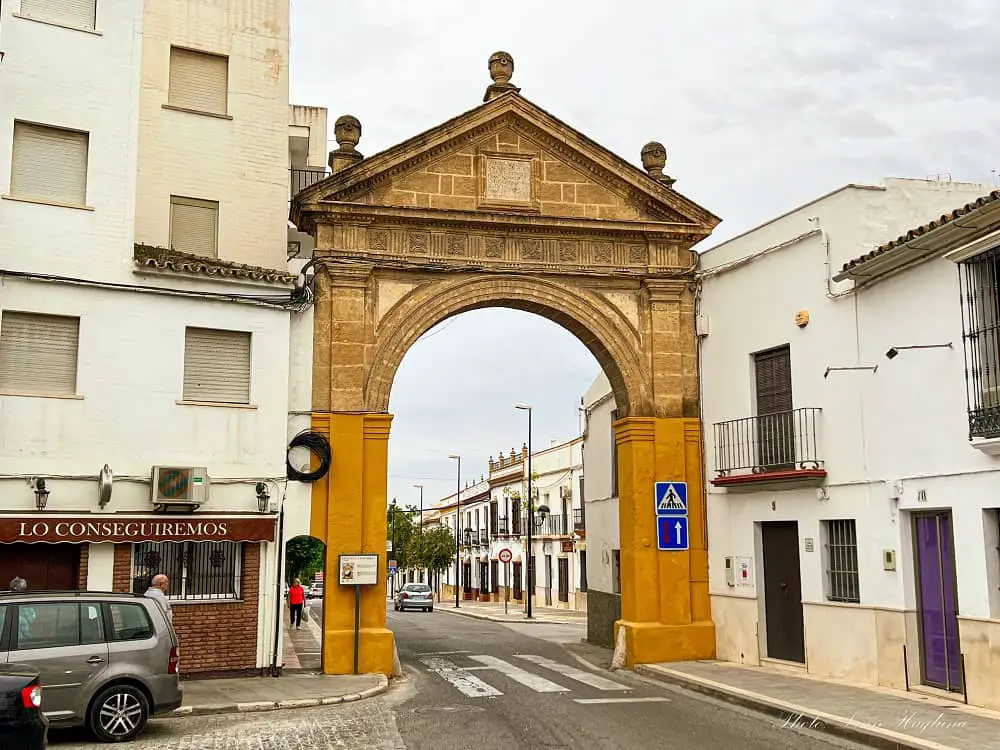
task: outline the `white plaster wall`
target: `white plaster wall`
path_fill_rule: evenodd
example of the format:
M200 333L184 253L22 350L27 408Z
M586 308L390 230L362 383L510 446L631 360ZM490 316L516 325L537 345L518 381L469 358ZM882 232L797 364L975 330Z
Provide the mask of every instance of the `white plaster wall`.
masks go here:
M308 153L306 166L315 167L327 167L328 149L328 112L326 108L302 105L289 105L289 123L296 131L303 130L308 131Z
M171 194L220 201L218 248L222 259L276 268L284 267L287 236L289 96L288 87L289 25L289 0L224 0L207 4L178 0L159 0L145 3L136 231L137 242L166 247L169 236L169 199ZM162 109L167 102L171 44L229 56L229 119Z
M2 4L3 44L3 82L0 97L0 196L9 194L14 119L89 132L89 141L86 203L93 211L0 199L0 268L14 270L121 281L128 280L131 263L137 138L139 61L141 52L142 4L126 0L102 0L98 5L97 34L73 30L14 16L20 9L20 0Z
M87 586L89 590L100 591L112 591L113 585L114 551L115 545L111 543L90 543L88 547L87 570Z
M588 588L604 592L613 592L612 552L619 544L618 498L612 494L612 456L615 448L611 423L611 415L616 406L607 377L601 372L584 397L584 407L588 414L582 448L582 467L585 479L587 572Z

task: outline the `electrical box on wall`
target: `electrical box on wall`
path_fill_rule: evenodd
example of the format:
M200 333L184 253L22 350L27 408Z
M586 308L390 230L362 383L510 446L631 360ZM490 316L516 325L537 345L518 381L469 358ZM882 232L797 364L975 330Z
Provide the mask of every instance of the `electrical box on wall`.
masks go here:
M725 559L725 574L726 584L730 587L735 587L735 558L731 556L727 556Z
M709 335L710 325L708 316L703 313L699 313L695 318L696 335L700 337L706 337Z
M883 566L885 571L896 571L896 557L895 550L891 549L883 549Z

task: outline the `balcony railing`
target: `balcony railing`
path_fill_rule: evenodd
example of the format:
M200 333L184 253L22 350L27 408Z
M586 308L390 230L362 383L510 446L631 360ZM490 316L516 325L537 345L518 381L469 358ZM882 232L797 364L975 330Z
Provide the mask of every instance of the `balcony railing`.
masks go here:
M569 528L569 518L564 518L559 515L554 516L550 515L543 520L537 513L534 516L534 524L531 532L533 536L560 536L569 535L571 532ZM528 526L528 518L526 513L522 518L522 535L526 535Z
M493 532L494 536L504 536L509 534L509 528L508 519L505 517L499 517L493 527Z
M573 510L573 522L575 531L581 531L586 529L586 517L582 508Z
M716 486L772 480L821 479L826 476L824 462L819 456L817 437L817 421L822 410L813 406L718 423L714 425L716 478L713 482Z
M302 190L331 175L325 168L315 167L317 168L294 169L290 169L290 196L293 196Z

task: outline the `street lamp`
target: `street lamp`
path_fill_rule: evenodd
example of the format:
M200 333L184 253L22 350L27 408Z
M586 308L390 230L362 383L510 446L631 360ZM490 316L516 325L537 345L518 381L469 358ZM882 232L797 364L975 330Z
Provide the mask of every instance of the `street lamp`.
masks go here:
M391 518L391 539L392 553L394 557L396 556L395 540L395 528L396 506L396 498L393 498L390 508ZM392 598L395 598L395 574L391 578L391 592Z
M455 607L460 608L459 597L460 563L460 536L459 532L460 514L461 469L461 455L450 454L448 458L457 460L456 508L455 533L456 554L455 571Z
M526 615L528 619L532 619L532 598L534 591L534 568L532 550L532 530L534 525L532 483L532 406L524 404L516 404L515 409L528 411L527 469L528 474L527 493L528 516L527 523L527 543L528 577Z
M415 484L413 488L418 488L420 491L420 502L419 523L418 534L422 535L423 531L422 515L423 513L423 485ZM421 583L423 580L423 572L421 572ZM428 582L430 582L430 578L428 573Z

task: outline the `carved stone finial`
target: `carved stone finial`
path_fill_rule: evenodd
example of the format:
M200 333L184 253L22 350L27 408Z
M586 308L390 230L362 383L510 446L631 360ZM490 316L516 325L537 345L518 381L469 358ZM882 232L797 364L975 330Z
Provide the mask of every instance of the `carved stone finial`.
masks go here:
M490 75L494 83L487 88L483 101L486 102L496 98L501 95L510 91L517 93L521 90L509 82L514 72L514 62L511 55L503 51L497 51L490 56L488 64Z
M666 148L659 142L651 141L644 146L641 151L641 155L643 167L652 178L664 184L665 186L670 187L674 184L675 180L667 175L663 174L663 170L666 164Z
M332 172L336 173L360 161L365 157L355 149L360 140L362 131L360 120L351 115L343 115L336 120L334 128L335 136L339 148L329 153L329 165Z

